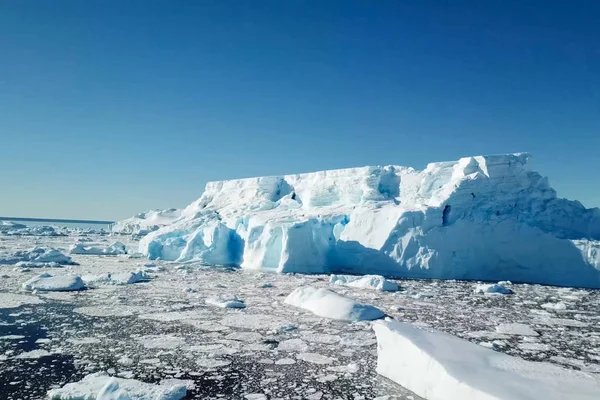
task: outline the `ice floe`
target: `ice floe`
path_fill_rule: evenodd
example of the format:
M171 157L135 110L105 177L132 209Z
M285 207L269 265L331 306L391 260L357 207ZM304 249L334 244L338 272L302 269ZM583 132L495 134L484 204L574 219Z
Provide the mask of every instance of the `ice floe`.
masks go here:
M497 294L506 295L515 293L510 289L506 288L503 284L498 283L496 284L480 284L476 285L474 291L475 293L490 294Z
M22 284L22 289L29 291L75 291L82 290L86 288L85 284L79 276L75 275L67 275L53 276L49 274L41 274L30 279Z
M59 389L50 390L47 395L50 400L178 400L182 399L186 396L187 390L186 385L182 383L178 384L172 384L168 382L159 384L151 384L132 379L127 379L111 377L104 373L100 372L85 376L81 381L73 383L69 383Z

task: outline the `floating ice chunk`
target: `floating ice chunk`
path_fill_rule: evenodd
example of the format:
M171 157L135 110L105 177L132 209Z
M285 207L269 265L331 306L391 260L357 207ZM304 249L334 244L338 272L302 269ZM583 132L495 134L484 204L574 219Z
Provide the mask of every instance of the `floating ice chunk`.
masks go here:
M187 393L186 384L172 384L169 382L158 384L151 384L132 379L114 378L101 372L85 376L81 381L73 383L69 383L59 389L50 390L47 395L50 400L179 400L184 398Z
M86 288L85 284L79 276L73 275L69 275L53 276L49 274L43 274L32 278L22 284L22 289L30 291L75 291L82 290Z
M512 335L527 336L539 336L539 334L528 325L519 323L500 323L496 328L496 332L502 334Z
M399 289L397 284L379 275L366 275L362 276L346 275L338 275L332 274L330 277L330 283L334 285L339 285L362 289L369 289L383 291L396 291Z
M559 302L555 303L546 303L541 305L542 308L549 310L559 311L566 310L567 308L566 304L562 302Z
M81 277L87 286L92 287L103 285L121 285L132 284L140 282L146 282L151 280L151 276L146 272L142 270L120 273L109 273L97 275L85 275Z
M212 305L223 308L245 308L246 306L243 300L241 300L234 295L219 295L221 296L212 297L205 300L206 303Z
M568 399L589 400L596 399L600 390L600 379L578 371L568 370L547 363L531 362L497 352L441 332L420 329L409 324L389 320L376 322L374 326L378 342L377 351L378 355L377 372L410 390L419 396L432 400L460 399L465 400L527 400L538 399L551 400Z
M116 242L108 246L90 246L83 243L79 242L74 244L68 249L71 254L89 255L116 255L127 254L127 249L125 245L120 242Z
M53 353L43 349L36 349L26 352L24 352L15 357L18 359L37 359L48 356L52 355Z
M58 250L57 249L37 247L29 250L23 250L12 252L0 252L0 265L5 264L20 264L17 266L28 267L53 267L57 265L75 265L71 257L67 256Z
M319 316L329 318L349 321L368 320L374 320L384 317L384 313L380 310L372 306L361 304L349 298L340 295L332 291L327 289L306 286L295 289L285 300L285 303L290 305L308 310Z
M515 293L511 290L502 285L503 284L497 283L499 284L480 284L476 285L474 291L475 293L492 294L501 294L506 295Z

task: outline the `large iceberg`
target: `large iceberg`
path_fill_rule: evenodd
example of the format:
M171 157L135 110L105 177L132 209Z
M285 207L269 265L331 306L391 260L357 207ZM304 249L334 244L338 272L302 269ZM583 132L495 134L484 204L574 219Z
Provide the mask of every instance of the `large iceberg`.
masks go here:
M181 216L182 210L180 209L169 209L161 210L155 209L146 212L140 213L130 218L119 221L111 225L111 232L120 234L143 235L156 230L175 221Z
M586 209L581 203L558 198L545 177L530 170L529 154L466 157L457 161L433 163L421 171L401 166L374 166L292 175L209 182L200 198L182 211L179 218L144 237L140 243L140 251L153 259L176 261L194 261L207 264L233 264L249 269L260 269L280 272L373 274L397 277L455 279L525 282L586 287L600 287L600 209Z

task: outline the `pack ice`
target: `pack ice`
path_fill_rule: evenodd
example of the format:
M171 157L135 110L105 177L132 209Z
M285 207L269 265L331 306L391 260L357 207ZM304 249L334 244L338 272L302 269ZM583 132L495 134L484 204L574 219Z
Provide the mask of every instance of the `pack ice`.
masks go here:
M292 175L209 182L200 198L182 211L179 218L144 237L140 243L140 251L153 259L176 261L196 261L207 264L233 264L249 269L260 269L280 272L374 274L397 277L510 281L600 288L600 209L586 209L581 203L558 198L546 179L530 169L529 154L522 154L466 157L457 161L432 163L422 171L400 166L374 166Z

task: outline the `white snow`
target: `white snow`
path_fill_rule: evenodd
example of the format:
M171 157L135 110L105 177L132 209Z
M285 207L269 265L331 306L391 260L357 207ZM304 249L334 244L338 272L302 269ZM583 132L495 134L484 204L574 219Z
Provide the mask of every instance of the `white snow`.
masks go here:
M43 300L35 296L19 294L9 293L4 293L0 292L0 309L21 307L20 306L28 304L41 304L45 302Z
M70 247L68 251L72 254L93 255L116 255L127 254L127 249L125 245L120 242L116 242L108 246L94 245L90 245L84 242L77 242Z
M346 275L340 275L332 274L330 277L330 283L334 285L339 285L362 289L369 289L383 291L396 291L399 289L397 284L379 275L366 275L362 276Z
M70 256L68 256L56 249L50 248L35 247L29 250L22 250L11 252L0 252L0 265L5 264L15 264L22 267L55 267L58 265L71 265L75 264Z
M22 284L22 289L30 291L74 291L81 290L86 288L85 284L79 276L73 275L69 275L53 276L49 274L42 274L28 280Z
M510 289L506 288L503 284L497 283L499 284L480 284L476 285L474 291L475 293L490 294L501 294L503 295L515 293Z
M223 308L245 308L246 306L243 300L238 299L236 295L221 295L215 297L207 298L206 301L207 304L212 305Z
M186 385L182 383L171 384L170 382L166 382L159 384L152 384L146 383L132 379L127 379L111 377L101 372L85 376L81 381L73 383L69 383L59 389L50 390L47 395L50 400L179 400L185 397L187 392Z
M390 320L375 322L374 327L378 342L377 351L378 355L377 372L399 384L418 395L429 400L459 399L464 400L532 400L536 399L553 400L573 399L584 400L597 399L600 392L600 379L578 371L564 369L552 364L527 361L500 353L441 332L424 330L408 324Z
M305 309L319 316L327 318L344 320L348 321L373 320L384 317L384 313L380 310L372 306L359 303L347 297L345 297L327 289L306 286L295 289L285 300L285 303L297 307Z
M456 161L429 164L423 171L397 166L375 166L292 175L209 182L200 198L184 209L174 221L145 236L140 243L140 251L151 258L172 261L196 261L207 264L233 264L249 269L261 269L282 272L376 274L396 277L458 279L493 281L505 280L571 286L600 287L600 209L586 209L579 202L560 199L544 177L530 170L528 154L466 157Z
M156 209L141 213L140 213L130 218L116 222L111 227L111 232L121 234L127 234L143 236L147 234L173 222L181 216L182 210L178 209L172 209L160 210Z

